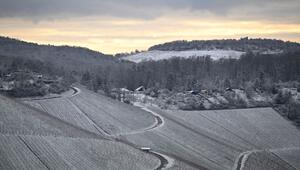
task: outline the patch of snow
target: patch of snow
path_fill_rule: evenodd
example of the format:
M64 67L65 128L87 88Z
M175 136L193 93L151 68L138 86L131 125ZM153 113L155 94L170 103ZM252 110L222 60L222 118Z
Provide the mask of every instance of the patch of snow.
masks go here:
M212 104L207 100L206 99L203 103L204 108L206 109L210 109L212 106Z
M255 95L251 98L255 101L258 102L262 102L267 101L266 97L263 96L258 94L259 93L255 93Z
M215 96L218 101L222 103L227 103L225 104L229 103L227 99L219 93L218 92Z
M212 97L208 97L207 100L209 100L212 104L217 105L221 104L220 103L217 99L217 98Z
M138 63L145 61L157 61L166 59L170 59L175 57L184 58L198 57L209 56L214 60L218 60L222 58L228 58L237 59L241 57L245 52L230 50L199 50L179 51L161 51L156 50L152 51L149 51L136 54L127 56L123 58L122 59Z
M162 154L158 152L152 151L152 153L154 153L163 157L165 158L163 159L166 159L168 163L167 163L166 167L163 167L162 170L165 170L171 168L174 164L175 159L174 161L174 159L166 155Z
M283 52L283 50L270 50L262 52L262 54L268 54L272 55L277 54L282 54Z
M235 99L239 99L238 98L245 102L248 106L250 103L246 94L245 91L238 89L233 89L233 90L235 93L237 98Z

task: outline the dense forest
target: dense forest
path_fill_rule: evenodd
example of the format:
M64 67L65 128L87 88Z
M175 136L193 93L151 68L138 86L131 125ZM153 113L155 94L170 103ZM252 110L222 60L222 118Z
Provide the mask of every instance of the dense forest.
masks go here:
M272 100L252 103L252 107L274 107L285 116L295 122L297 126L300 126L300 105L294 98L290 92L283 89L287 88L294 89L300 93L300 51L295 51L278 55L270 54L266 55L260 54L248 53L239 59L223 59L215 61L209 57L200 57L187 59L175 58L168 60L143 62L138 64L128 63L120 63L116 65L108 67L101 67L91 72L85 71L80 82L84 84L94 91L103 90L107 95L111 95L111 90L115 88L126 88L133 91L140 86L146 87L148 94L155 93L164 89L169 91L169 98L163 102L176 103L181 100L185 101L184 105L179 107L179 109L190 110L204 110L203 103L199 105L199 100L203 97L187 96L181 99L176 99L177 94L188 91L199 92L205 90L214 96L214 94L220 94L226 97L230 103L225 105L220 105L211 108L215 109L236 108L242 108L249 107L249 105L232 94L227 95L227 89L240 89L249 99L256 95L268 96ZM159 95L154 95L154 97L159 97Z
M37 60L46 63L50 64L54 67L59 69L63 69L69 72L82 72L85 70L99 66L107 66L115 63L117 60L110 55L106 55L102 53L85 48L80 47L64 46L42 45L38 45L40 44L26 42L15 39L0 36L0 55L10 57L20 58L24 60Z
M156 50L169 51L173 50L177 51L192 50L205 50L222 49L227 50L227 49L247 52L266 53L270 51L286 51L284 52L290 51L299 50L300 46L300 44L299 43L289 42L285 42L281 40L265 39L251 39L247 37L246 38L242 38L238 40L234 39L216 40L201 40L185 41L187 40L169 42L162 44L155 45L149 48L149 50Z
M249 53L239 59L223 59L215 61L207 57L201 57L186 59L174 58L170 60L165 60L156 62L152 61L136 64L123 62L110 67L101 67L91 72L86 71L83 75L82 80L84 84L88 84L95 89L110 87L124 87L133 90L139 86L143 86L147 88L151 88L168 89L172 91L197 90L205 89L214 90L223 90L227 88L246 88L249 86L255 86L267 90L271 90L273 85L280 82L299 81L300 79L300 51L296 51L294 52L286 53L279 55L266 55Z

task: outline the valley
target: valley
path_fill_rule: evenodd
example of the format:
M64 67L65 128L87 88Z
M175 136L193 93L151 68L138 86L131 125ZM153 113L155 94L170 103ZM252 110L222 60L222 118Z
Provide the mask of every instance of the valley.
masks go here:
M161 168L166 167L170 169L232 169L240 154L247 151L258 150L270 151L284 149L288 149L293 152L274 152L288 162L299 158L299 148L300 132L271 108L244 109L209 111L183 111L161 110L157 107L137 105L143 109L133 106L127 105L92 92L79 85L75 87L60 97L35 100L26 99L21 107L28 108L36 107L36 113L26 119L15 120L17 124L22 125L23 131L11 127L9 122L2 123L1 138L4 146L9 144L19 148L24 148L20 154L27 153L33 154L30 159L38 159L26 166L41 167L48 165L53 169L64 167L70 168L74 166L79 167L75 162L83 156L87 162L81 163L80 166L88 167L94 170L93 166L107 166L111 168L121 166L121 164L111 165L108 160L121 163L127 163L126 167L134 169L144 165L143 169L155 169L156 166ZM104 148L108 149L110 154L122 150L128 154L128 149L133 150L139 155L139 161L132 165L120 155L114 156L110 159L105 159L100 162L92 162L96 155L103 157L110 158L106 155L100 155L108 153ZM50 122L46 130L39 128L35 129L26 122L34 120ZM75 157L65 157L65 149L71 149ZM151 148L149 154L140 150L143 146ZM125 158L136 159L132 154ZM2 97L1 102L11 100ZM88 151L84 150L87 146L92 150ZM15 166L22 165L22 162L18 162ZM12 151L4 150L8 155ZM22 118L22 114L14 116ZM9 107L14 110L19 107ZM55 128L50 127L55 122ZM55 159L59 164L53 164ZM60 126L64 129L56 129ZM61 155L56 158L55 154ZM0 164L6 163L2 160ZM72 145L77 147L72 149ZM32 149L26 151L28 147ZM93 149L97 153L92 153ZM151 161L146 164L146 160ZM4 115L1 117L9 117ZM101 149L101 153L97 148Z
M150 47L148 51L134 53L117 58L83 48L75 47L40 45L7 38L0 38L0 54L0 83L1 87L0 102L0 147L0 169L119 169L180 170L232 170L264 169L293 170L299 169L300 150L299 111L299 94L298 44L276 40L254 39L180 42L171 42ZM20 51L14 52L15 47Z

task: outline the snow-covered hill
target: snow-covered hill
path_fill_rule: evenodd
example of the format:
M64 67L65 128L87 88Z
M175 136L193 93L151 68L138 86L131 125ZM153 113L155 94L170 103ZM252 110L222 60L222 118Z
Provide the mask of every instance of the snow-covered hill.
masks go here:
M152 50L154 51L149 51L136 54L127 56L122 59L127 60L137 63L145 61L157 61L166 59L170 59L174 57L186 58L195 57L210 56L213 60L217 60L223 58L233 58L237 59L238 58L242 55L246 53L244 52L237 51L231 50L199 50L179 51L164 51Z

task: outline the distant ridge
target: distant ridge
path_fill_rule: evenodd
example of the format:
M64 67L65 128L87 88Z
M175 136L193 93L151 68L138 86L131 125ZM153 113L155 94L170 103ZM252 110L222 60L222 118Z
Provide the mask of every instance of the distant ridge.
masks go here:
M155 45L149 48L149 51L155 50L166 51L175 51L198 50L213 50L217 49L224 50L233 50L247 52L249 51L256 52L281 51L286 52L284 51L299 50L300 48L300 43L279 40L273 39L253 39L246 37L247 38L235 39L210 40L194 40L190 41L182 40L174 41L161 44Z
M39 60L43 62L50 63L59 68L63 67L65 69L70 71L81 70L86 70L95 67L99 66L103 66L112 64L117 61L110 55L106 55L102 53L88 49L88 48L68 46L41 45L36 43L26 42L21 40L5 37L0 36L0 56L4 56L19 57L23 59Z

